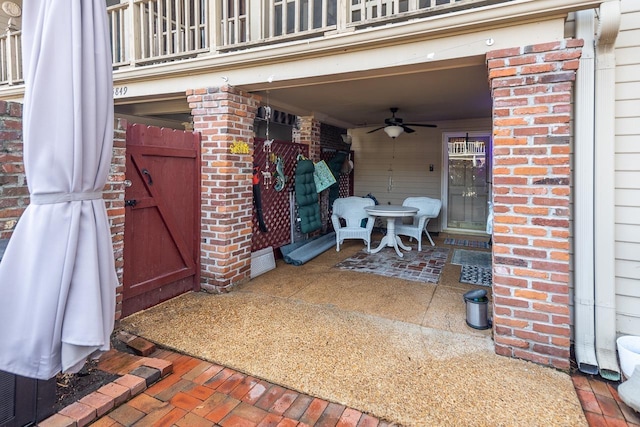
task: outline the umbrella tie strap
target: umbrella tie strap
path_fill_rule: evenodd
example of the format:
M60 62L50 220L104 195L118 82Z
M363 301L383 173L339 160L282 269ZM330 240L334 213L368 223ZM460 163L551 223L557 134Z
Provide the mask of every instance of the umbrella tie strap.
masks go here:
M40 194L30 195L31 203L38 205L62 203L76 201L81 201L102 199L102 192L78 192L76 193L58 193Z

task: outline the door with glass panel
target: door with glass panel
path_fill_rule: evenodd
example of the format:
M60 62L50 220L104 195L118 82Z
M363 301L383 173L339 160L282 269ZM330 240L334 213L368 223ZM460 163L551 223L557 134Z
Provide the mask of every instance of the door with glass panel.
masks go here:
M454 230L484 231L486 229L490 188L490 150L491 140L488 134L451 134L446 136L447 184L446 228Z

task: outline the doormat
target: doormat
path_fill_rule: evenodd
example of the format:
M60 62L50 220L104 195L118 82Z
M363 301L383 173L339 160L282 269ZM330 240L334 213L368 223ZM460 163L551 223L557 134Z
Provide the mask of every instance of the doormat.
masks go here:
M483 267L491 267L491 253L489 252L476 251L459 249L455 249L451 262L452 264L459 265L471 265Z
M461 246L472 247L482 248L489 249L489 243L487 242L464 239L447 238L444 240L444 244Z
M461 271L459 282L464 283L491 287L492 283L492 272L491 268L489 268L473 265L463 265Z
M415 250L404 252L402 258L398 257L394 248L387 247L375 254L370 254L363 250L335 265L341 269L355 271L419 282L432 283L437 283L447 260L449 248L434 248L424 249L419 252Z

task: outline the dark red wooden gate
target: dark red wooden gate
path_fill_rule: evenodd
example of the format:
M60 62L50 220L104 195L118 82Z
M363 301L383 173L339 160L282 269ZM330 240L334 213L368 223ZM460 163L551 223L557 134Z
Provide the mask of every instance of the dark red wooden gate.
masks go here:
M127 127L126 179L132 183L125 191L124 278L122 313L123 317L188 291L199 289L200 190L200 135L196 133L134 124Z

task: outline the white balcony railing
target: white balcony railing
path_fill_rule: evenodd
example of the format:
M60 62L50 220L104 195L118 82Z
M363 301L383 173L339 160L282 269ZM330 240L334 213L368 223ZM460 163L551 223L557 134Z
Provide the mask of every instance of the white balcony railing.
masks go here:
M448 154L450 158L457 157L474 157L478 155L485 155L485 141L470 141L463 138L452 138L448 143Z
M0 37L0 84L18 84L23 82L22 59L22 51L21 47L22 37L21 32L11 28L8 28L5 34Z
M329 31L344 31L426 16L451 12L463 9L470 9L513 0L215 0L120 0L120 3L107 8L110 27L113 63L114 68L145 66L149 64L173 61L195 56L220 54L229 51L303 38L318 37ZM22 83L21 32L11 29L0 37L0 85Z

